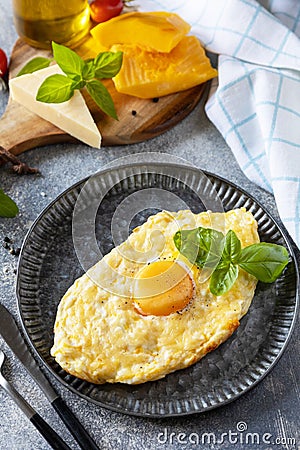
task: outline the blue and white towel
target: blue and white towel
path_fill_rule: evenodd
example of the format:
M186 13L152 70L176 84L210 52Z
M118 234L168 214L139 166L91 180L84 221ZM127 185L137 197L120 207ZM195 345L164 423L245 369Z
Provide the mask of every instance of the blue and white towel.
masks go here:
M198 37L206 49L219 55L218 60L219 77L212 84L210 96L205 108L208 116L222 134L235 156L242 170L248 178L274 194L280 217L296 243L300 248L300 39L300 0L248 0L143 0L137 2L141 11L166 10L178 13L192 26L192 33Z

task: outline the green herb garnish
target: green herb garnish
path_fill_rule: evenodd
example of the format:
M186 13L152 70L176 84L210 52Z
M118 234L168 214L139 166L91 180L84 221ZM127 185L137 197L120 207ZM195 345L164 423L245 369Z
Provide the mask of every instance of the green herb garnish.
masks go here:
M113 118L117 119L117 116L112 98L109 92L100 80L114 77L120 70L123 56L122 52L103 52L99 54L93 59L89 59L85 61L76 53L72 50L62 45L52 42L52 46L54 59L65 75L61 74L54 74L45 79L39 88L37 93L36 100L46 103L61 103L70 99L73 95L76 89L82 90L84 86L100 109ZM53 59L41 58L39 57L32 60L24 66L17 76L36 71L49 66Z
M74 82L67 76L60 74L55 74L48 77L41 85L36 96L36 100L46 103L60 103L64 102L68 100L73 96L74 92Z
M266 283L270 283L276 280L280 275L288 263L289 259L289 254L285 247L280 245L263 242L251 245L242 249L240 240L233 230L229 230L225 237L220 231L200 227L192 230L182 230L177 232L174 236L174 242L177 249L192 263L200 268L204 267L210 269L210 291L215 295L221 295L229 291L237 279L240 268L254 276L259 280Z
M27 63L25 65L22 69L18 72L17 77L22 75L32 73L38 70L48 67L53 60L53 59L46 58L42 57L36 57L31 60Z
M14 201L6 194L4 192L1 188L0 191L0 217L12 218L16 216L17 215L19 211L18 207Z

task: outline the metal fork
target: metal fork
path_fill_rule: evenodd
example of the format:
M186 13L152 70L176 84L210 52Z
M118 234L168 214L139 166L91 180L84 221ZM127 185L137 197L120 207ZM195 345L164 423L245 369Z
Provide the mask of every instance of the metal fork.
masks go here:
M53 449L58 450L72 450L62 439L48 424L27 402L15 388L5 378L2 373L2 368L5 360L5 356L4 352L0 349L0 384L3 388L11 397L19 407L50 445Z

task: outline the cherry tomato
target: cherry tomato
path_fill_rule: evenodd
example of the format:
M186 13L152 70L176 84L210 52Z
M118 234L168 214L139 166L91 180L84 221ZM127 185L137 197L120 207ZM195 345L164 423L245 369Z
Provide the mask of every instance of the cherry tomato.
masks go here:
M6 55L4 51L0 48L0 77L6 76L5 75L7 71L8 65L8 64Z
M121 0L93 0L90 5L91 17L93 21L98 23L106 21L114 17L119 15L123 9L125 1Z

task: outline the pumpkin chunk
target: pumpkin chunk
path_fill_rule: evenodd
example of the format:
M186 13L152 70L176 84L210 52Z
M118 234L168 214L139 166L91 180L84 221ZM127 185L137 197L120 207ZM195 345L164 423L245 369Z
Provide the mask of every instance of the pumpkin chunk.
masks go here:
M115 87L118 92L142 98L152 98L159 97L188 89L217 76L217 71L211 66L210 61L199 41L195 36L184 36L175 48L168 53L164 53L152 51L148 51L138 45L116 44L111 47L111 51L123 51L123 62L121 70L113 79Z
M170 52L190 30L190 25L184 21L181 17L174 13L159 11L157 12L135 12L123 14L107 21L99 24L91 30L91 34L100 45L108 49L114 44L127 44L138 45L148 50L155 50L161 52Z

